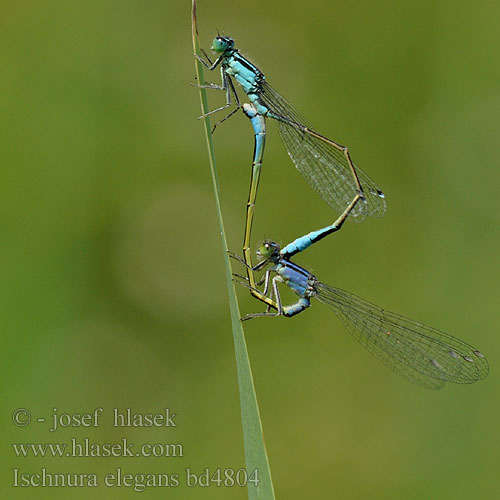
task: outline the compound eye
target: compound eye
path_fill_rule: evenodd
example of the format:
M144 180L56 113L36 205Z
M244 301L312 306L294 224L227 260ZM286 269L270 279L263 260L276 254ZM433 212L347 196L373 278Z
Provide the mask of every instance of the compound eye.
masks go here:
M214 40L212 45L212 49L216 52L224 52L227 47L227 42L221 37L217 36Z

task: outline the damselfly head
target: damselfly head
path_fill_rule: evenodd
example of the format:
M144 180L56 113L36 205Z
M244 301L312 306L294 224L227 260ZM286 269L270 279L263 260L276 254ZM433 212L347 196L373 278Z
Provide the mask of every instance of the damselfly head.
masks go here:
M263 243L257 251L257 256L264 259L272 259L278 257L280 252L280 247L278 243L270 241L264 241Z
M231 50L234 46L234 41L232 38L224 36L218 36L213 40L212 49L213 51L218 53L222 53L228 50Z

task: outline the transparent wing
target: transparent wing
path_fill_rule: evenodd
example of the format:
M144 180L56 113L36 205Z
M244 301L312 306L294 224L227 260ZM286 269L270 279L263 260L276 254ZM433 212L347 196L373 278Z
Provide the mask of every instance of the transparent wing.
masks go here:
M316 286L318 300L332 307L346 327L367 350L398 374L412 382L430 389L440 389L446 382L463 383L473 383L485 377L489 372L488 362L482 353L469 344L450 335L415 321L387 311L346 291L318 282Z
M271 112L286 119L286 121L277 120L281 137L290 157L297 168L310 185L329 206L342 213L357 193L357 187L347 158L344 152L322 136L313 135L302 128L306 127L314 133L316 133L293 107L275 90L265 80L261 84L260 96L264 105L269 108ZM364 190L366 199L359 202L349 217L361 222L366 216L380 217L386 213L386 202L383 193L371 179L361 170L355 166L360 183Z

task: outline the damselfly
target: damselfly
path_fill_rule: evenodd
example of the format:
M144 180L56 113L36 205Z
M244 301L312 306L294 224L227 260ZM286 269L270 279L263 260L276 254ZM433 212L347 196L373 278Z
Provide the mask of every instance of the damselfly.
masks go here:
M251 120L255 136L255 142L251 181L247 206L243 253L252 294L256 295L250 247L251 232L266 135L266 118L273 118L278 124L281 137L291 159L308 183L330 207L342 213L335 223L312 233L313 237L312 243L339 229L348 215L358 221L362 220L367 216L378 217L384 215L386 208L385 198L382 192L370 178L352 162L348 148L339 144L316 132L284 98L268 84L263 73L236 49L232 38L225 36L217 36L213 41L212 50L219 55L213 63L203 50L206 59L196 56L209 70L221 69L221 84L200 85L204 88L219 90L226 92L226 104L209 112L205 116L229 108L232 104L232 94L235 99L235 109L217 123L216 126L231 116L240 108ZM249 99L250 103L241 104L232 79L237 81Z
M448 334L413 320L385 310L344 290L322 283L311 273L304 268L291 262L288 250L297 246L292 244L281 249L278 243L267 241L260 248L258 253L262 260L252 269L257 272L266 270L263 278L264 286L264 294L268 295L277 303L277 312L272 312L269 304L266 312L249 314L242 319L270 316L280 316L291 317L300 313L310 306L312 297L332 308L344 325L368 351L401 376L412 382L430 389L440 389L446 382L463 383L473 383L487 376L489 368L485 356L473 346ZM283 305L278 287L280 283L286 285L299 296L298 301L290 305ZM249 287L248 281L244 277L242 284ZM245 265L244 260L233 254L232 255Z

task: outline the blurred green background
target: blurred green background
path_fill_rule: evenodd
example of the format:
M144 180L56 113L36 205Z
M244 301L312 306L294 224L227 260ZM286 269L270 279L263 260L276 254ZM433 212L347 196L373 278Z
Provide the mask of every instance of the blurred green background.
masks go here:
M190 84L194 82L189 1L59 1L3 2L0 8L2 200L1 220L2 284L2 489L4 498L119 498L244 499L244 488L150 488L138 494L131 488L12 488L13 472L94 472L101 477L117 468L133 473L174 473L244 467L238 391L220 244L197 92ZM355 343L332 312L318 304L298 318L252 321L245 326L277 499L490 499L499 497L498 317L500 70L498 62L500 5L489 1L329 2L324 0L229 2L211 0L198 3L201 44L208 49L217 30L235 37L238 47L265 72L270 83L292 101L320 131L349 147L354 160L385 190L389 211L383 219L347 224L342 231L296 259L325 281L470 341L489 356L490 377L474 386L450 386L432 393L399 379ZM290 162L271 124L254 229L254 246L265 236L284 242L330 222L335 215L312 193ZM253 139L249 122L239 113L214 134L229 245L237 252L241 245ZM183 443L184 458L15 458L11 442L62 443L73 437L100 442ZM151 414L168 407L177 415L175 428L114 429L109 418L113 407ZM35 419L58 413L91 412L98 406L105 409L100 428L66 428L52 433ZM15 408L28 408L34 419L29 427L15 427L10 419ZM254 312L259 306L241 289L241 311ZM222 104L224 96L209 94L211 107Z

